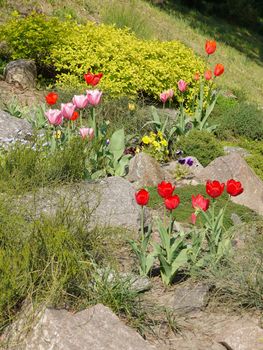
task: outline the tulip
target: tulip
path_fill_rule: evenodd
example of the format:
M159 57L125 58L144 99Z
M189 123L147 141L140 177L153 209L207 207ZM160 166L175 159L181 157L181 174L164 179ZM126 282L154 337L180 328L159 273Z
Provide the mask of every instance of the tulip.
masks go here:
M175 195L170 197L169 197L165 199L164 204L165 202L165 207L169 210L171 211L172 210L176 209L180 203L180 199L179 196Z
M244 190L241 183L242 182L236 181L233 179L231 179L227 181L226 188L227 193L231 195L232 196L236 196L242 193L243 193Z
M87 90L86 93L87 91L87 95L88 103L92 106L97 106L100 102L102 94L102 92L98 90Z
M147 204L149 200L149 192L147 190L143 189L139 190L139 191L135 193L135 198L138 205L143 206L147 205Z
M102 79L103 73L93 74L89 72L85 74L84 73L84 78L86 82L88 85L92 85L93 87L97 85L100 81L101 77Z
M212 78L212 71L211 70L207 70L206 72L205 70L204 76L207 81L211 80Z
M212 181L208 180L206 184L206 191L209 196L213 198L219 197L223 192L224 190L224 183L220 183L220 182L216 180Z
M70 120L75 110L76 106L72 103L71 102L69 103L63 104L62 102L61 106L61 110L63 117Z
M213 54L215 52L216 48L216 42L212 40L207 40L205 45L205 49L208 55Z
M167 93L170 99L171 98L172 99L174 95L174 90L173 89L169 89L168 88Z
M74 111L70 119L70 120L74 121L79 118L79 114L76 110L75 113Z
M57 109L51 109L46 112L45 113L46 117L47 117L50 124L55 125L61 125L63 120L63 117L61 111Z
M205 199L201 194L198 194L195 198L192 194L192 204L193 208L197 210L200 209L204 211L206 211L209 207L209 203L210 203L209 199Z
M162 198L166 198L171 197L175 188L175 186L171 186L173 185L169 182L162 181L162 182L158 184L157 189L158 193Z
M50 92L49 94L45 96L45 97L47 104L52 105L53 105L57 102L58 98L58 94L54 93L55 92Z
M185 92L187 88L187 84L184 80L180 79L182 80L179 80L178 85L178 87L181 92Z
M81 128L79 129L82 139L86 139L84 138L89 137L90 141L94 136L94 129L92 128Z
M194 80L198 81L200 79L200 75L198 71L197 74L196 72L193 78L194 78Z
M74 95L73 99L72 100L73 103L77 108L82 109L86 107L88 103L88 99L86 95Z
M166 102L170 96L169 95L167 91L163 91L165 92L160 93L160 99L163 103L167 103Z
M223 74L224 72L224 68L223 64L219 64L221 63L217 64L216 65L214 71L214 75L217 76L219 76Z

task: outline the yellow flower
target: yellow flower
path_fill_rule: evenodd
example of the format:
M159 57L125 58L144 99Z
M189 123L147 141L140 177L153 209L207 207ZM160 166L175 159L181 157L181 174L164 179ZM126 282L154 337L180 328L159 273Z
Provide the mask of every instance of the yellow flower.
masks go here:
M54 135L55 138L60 139L61 137L62 132L59 130L57 130Z
M130 111L134 111L136 107L134 103L128 103L128 108Z
M157 134L161 139L163 135L161 131L158 131Z
M153 141L153 146L156 148L160 148L160 146L158 142L157 141Z
M162 139L160 143L162 144L162 145L166 147L168 144L167 140L163 139L163 141Z
M149 136L145 135L142 139L142 141L144 144L148 144L151 143L151 140Z

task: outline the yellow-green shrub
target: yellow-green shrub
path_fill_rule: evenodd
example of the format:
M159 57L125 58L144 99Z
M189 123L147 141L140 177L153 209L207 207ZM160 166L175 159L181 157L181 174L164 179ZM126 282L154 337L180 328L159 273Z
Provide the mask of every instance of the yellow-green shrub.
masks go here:
M44 15L33 13L29 17L22 18L15 12L14 12L11 20L0 27L0 41L5 40L8 44L11 56L14 59L26 58L35 60L39 63L51 64L49 56L53 45L62 45L70 29L69 21L67 22L61 21L55 17L50 17L48 18Z
M118 29L113 26L100 25L90 22L83 25L72 21L61 22L56 18L46 18L41 15L34 15L23 19L17 19L7 24L4 31L6 39L12 48L14 58L22 57L41 58L47 63L52 64L57 72L57 84L65 88L80 87L85 88L83 74L89 70L96 72L100 71L104 73L100 88L107 91L113 96L128 95L135 95L142 92L151 97L158 98L161 91L173 87L178 98L177 82L182 79L190 83L187 95L188 102L198 89L198 84L192 79L195 72L204 70L204 64L202 60L194 55L193 51L177 41L165 42L140 40L127 29ZM20 44L19 40L26 40L27 41Z

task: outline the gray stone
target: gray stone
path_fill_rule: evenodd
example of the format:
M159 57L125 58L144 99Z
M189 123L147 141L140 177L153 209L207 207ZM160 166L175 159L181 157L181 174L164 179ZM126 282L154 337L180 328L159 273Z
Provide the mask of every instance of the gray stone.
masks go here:
M239 147L228 146L224 146L224 148L223 148L225 153L228 154L233 153L237 153L241 155L242 157L246 157L250 155L250 154L246 149Z
M233 213L231 214L231 218L233 225L237 226L235 225L241 225L242 223L242 221L239 215L235 213Z
M45 188L33 195L29 195L20 200L27 205L29 212L35 211L37 216L42 213L50 215L54 215L61 206L84 209L87 214L87 225L91 228L97 225L100 226L123 227L138 230L140 226L141 209L137 204L135 200L135 191L132 185L126 180L120 177L111 177L91 183L84 181L80 183L61 186L51 189ZM149 213L146 209L145 214L147 220Z
M227 180L232 178L241 182L245 191L240 195L235 197L231 197L231 200L236 203L246 206L253 210L259 214L263 215L263 183L261 179L259 179L243 158L237 153L230 153L229 155L220 157L211 162L206 168L199 170L196 174L197 179L204 182L207 180L218 180L226 183Z
M5 145L11 144L16 142L17 141L22 141L30 138L32 134L32 128L30 124L27 120L17 118L12 116L8 113L0 110L0 144Z
M252 319L247 317L242 317L244 318L226 320L223 324L218 324L215 330L216 333L215 340L225 345L227 349L236 350L263 350L263 329L258 326L256 321Z
M4 72L4 78L7 83L14 84L24 89L27 88L34 88L36 85L37 75L37 71L36 66L34 61L30 60L19 59L19 60L9 62L6 66Z
M156 186L163 180L167 179L168 174L161 166L158 161L153 158L149 155L142 152L140 152L133 157L130 162L129 167L129 172L126 178L131 182L138 188L146 186Z
M185 313L198 311L203 309L206 307L208 294L211 286L201 283L190 285L187 283L181 283L176 287L175 291L170 294L168 294L161 298L161 301L166 305L179 312Z
M37 323L33 327L31 331L19 346L11 349L18 350L73 350L154 350L155 348L148 343L134 330L124 324L108 307L99 304L75 314L70 313L65 310L46 309L40 316Z

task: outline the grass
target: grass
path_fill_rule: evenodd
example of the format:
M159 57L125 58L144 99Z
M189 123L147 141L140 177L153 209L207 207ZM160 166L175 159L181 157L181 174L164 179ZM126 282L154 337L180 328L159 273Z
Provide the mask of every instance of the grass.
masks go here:
M191 214L193 213L193 209L191 203L191 196L194 195L201 194L207 198L206 190L204 185L200 185L194 186L189 185L181 188L176 188L175 192L180 198L180 205L174 212L175 219L180 222L190 223ZM258 219L259 217L255 212L244 206L229 201L227 207L225 215L225 226L228 230L233 224L231 218L231 213L236 213L240 217L242 221L247 222L253 221ZM158 194L156 188L149 188L150 196L149 207L156 209L163 208L163 202L162 198ZM222 196L217 199L217 211L225 205L227 200L227 194L223 194Z
M215 286L213 296L212 298L213 304L226 306L239 310L242 308L255 308L259 310L263 310L263 301L262 297L263 291L263 277L262 273L263 261L263 222L261 221L254 223L246 224L235 230L236 236L244 240L245 244L238 248L230 258L225 261L225 263L218 268L209 268L201 273L199 276L204 278Z

